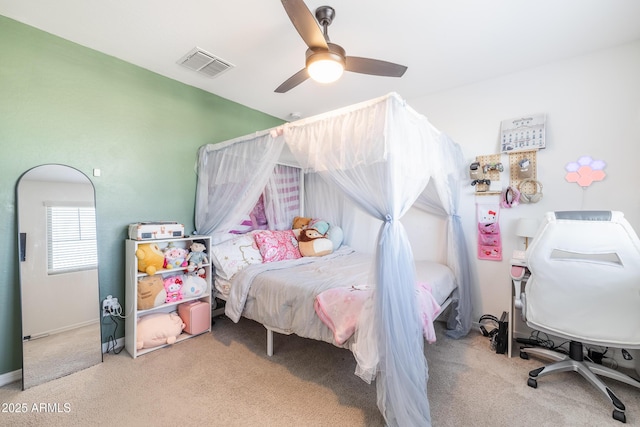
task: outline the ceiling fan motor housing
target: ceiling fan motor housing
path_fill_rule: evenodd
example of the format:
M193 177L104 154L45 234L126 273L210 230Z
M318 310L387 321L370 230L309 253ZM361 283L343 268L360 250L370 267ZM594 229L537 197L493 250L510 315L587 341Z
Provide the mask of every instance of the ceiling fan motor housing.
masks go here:
M321 6L316 9L315 14L316 18L320 24L320 25L324 27L330 25L335 17L335 11L332 7L328 6Z
M306 54L306 64L307 68L311 63L321 60L331 60L340 63L344 69L346 66L346 60L345 62L346 53L344 49L340 46L332 43L327 43L330 50L326 50L321 48L311 48L307 49Z

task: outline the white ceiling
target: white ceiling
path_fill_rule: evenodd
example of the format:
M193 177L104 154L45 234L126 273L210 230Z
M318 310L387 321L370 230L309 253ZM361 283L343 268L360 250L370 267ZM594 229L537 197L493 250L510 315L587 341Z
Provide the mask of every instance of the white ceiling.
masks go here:
M309 80L285 94L274 93L275 88L304 66L305 45L290 21L279 0L0 0L0 14L163 75L285 120L291 120L290 112L306 117L383 95L393 91L408 99L414 98L640 39L640 0L306 0L311 12L327 3L336 9L336 17L329 30L331 40L346 49L348 55L376 58L409 66L402 79L347 73L336 83L324 86ZM233 64L234 68L214 78L208 78L180 66L175 62L197 46Z

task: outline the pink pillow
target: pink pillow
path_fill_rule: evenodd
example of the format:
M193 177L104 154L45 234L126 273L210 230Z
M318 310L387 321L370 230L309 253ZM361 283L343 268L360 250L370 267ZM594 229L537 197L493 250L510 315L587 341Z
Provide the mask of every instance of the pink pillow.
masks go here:
M292 230L282 230L280 231L268 230L256 232L254 236L255 240L263 259L263 263L285 260L302 258L299 250L297 240Z

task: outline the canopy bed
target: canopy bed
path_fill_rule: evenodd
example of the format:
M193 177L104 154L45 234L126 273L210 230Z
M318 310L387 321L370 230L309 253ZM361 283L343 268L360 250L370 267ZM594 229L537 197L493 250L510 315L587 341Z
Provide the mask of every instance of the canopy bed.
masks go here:
M227 300L225 312L235 322L242 315L266 324L269 342L272 331L296 334L350 348L357 362L356 374L368 382L376 380L379 407L388 425L431 425L427 389L428 370L423 351L426 334L418 284L427 283L433 292L437 287L439 263L415 262L409 239L400 219L412 207L443 218L446 229L443 265L451 277L445 280L454 286L441 297L430 295L439 305L453 292L447 335L456 338L467 335L471 324L469 261L460 219L457 213L458 197L464 162L459 146L432 126L425 117L412 110L399 95L392 93L383 97L222 143L203 145L198 152L198 176L195 223L198 234L209 234L217 244L211 251L244 239L240 226L257 221L248 214L255 212L256 200L262 200L266 221L256 227L291 233L293 217L304 215L341 225L344 244L328 256L287 259L271 263L259 261L215 266L217 287ZM362 301L353 335L341 336L320 322L306 330L296 327L294 317L301 314L291 307L302 306L306 317L315 316L309 298L315 298L317 306L319 293L336 286L368 289L370 295ZM261 303L275 297L277 288L286 293L298 284L308 282L315 271L337 269L339 279L327 279L329 283L300 286L308 296ZM377 236L372 239L372 255L364 256L351 247L359 243L363 233L353 214L372 217L378 227ZM267 286L281 280L283 271L291 284ZM243 262L252 255L242 252ZM283 327L283 317L291 321ZM429 266L437 269L422 273Z

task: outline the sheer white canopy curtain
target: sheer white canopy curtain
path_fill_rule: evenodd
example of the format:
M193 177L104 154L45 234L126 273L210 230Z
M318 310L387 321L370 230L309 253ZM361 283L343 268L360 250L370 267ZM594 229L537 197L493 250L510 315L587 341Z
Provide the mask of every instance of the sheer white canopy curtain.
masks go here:
M433 177L426 189L420 195L415 203L414 207L432 214L447 218L447 246L446 263L453 271L458 283L458 287L455 292L452 311L447 323L447 335L453 338L460 338L467 335L471 327L471 319L472 313L470 287L471 281L469 254L460 216L458 215L459 199L462 182L465 178L465 160L459 145L454 142L445 134L440 134L438 148L440 161L434 163Z
M358 374L369 382L375 377L378 393L378 405L388 425L429 425L430 417L426 385L428 374L423 352L423 341L415 297L415 277L413 257L408 239L400 220L426 186L430 176L430 160L435 152L436 130L417 115L407 113L405 103L394 96L355 107L288 124L284 129L285 141L303 168L317 172L326 180L333 182L357 205L370 215L383 221L379 234L376 254L375 301L363 313L356 333L353 351L359 364Z
M285 125L280 128L223 143L204 146L199 150L196 207L196 225L198 234L210 234L228 229L249 211L267 184L285 142L304 172L312 172L337 188L354 204L381 222L376 245L375 286L374 297L362 312L352 349L358 364L356 373L368 382L375 379L378 393L378 406L388 426L430 425L430 412L427 391L428 370L424 352L424 341L415 296L415 276L413 255L408 238L400 219L417 200L423 209L449 218L449 244L447 261L458 278L459 289L450 333L455 337L466 335L471 323L468 263L460 221L456 213L458 200L457 178L462 170L458 146L434 128L425 117L415 113L396 93L384 97ZM316 195L305 194L309 207L328 203L318 199L328 192L322 190ZM434 177L435 191L423 191ZM331 199L339 207L341 199L334 194Z
M249 214L268 182L284 145L284 139L273 132L266 131L216 144L208 144L200 147L198 154L197 172L198 178L196 190L195 225L197 234L215 236L224 234L241 221L243 216Z

